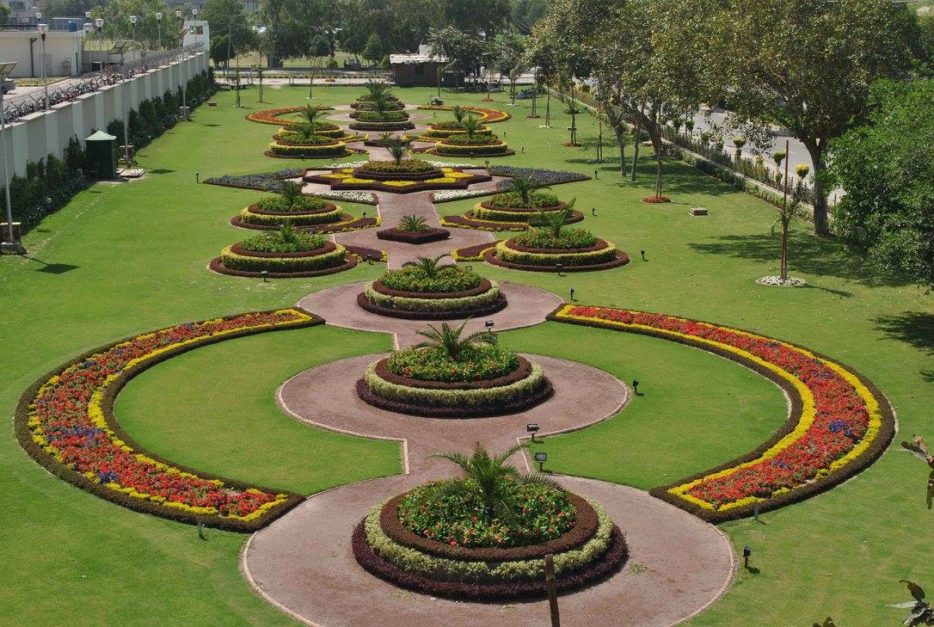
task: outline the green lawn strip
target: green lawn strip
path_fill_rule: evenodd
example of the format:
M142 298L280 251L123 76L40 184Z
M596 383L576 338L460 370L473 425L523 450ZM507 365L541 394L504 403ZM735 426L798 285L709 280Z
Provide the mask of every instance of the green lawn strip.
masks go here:
M251 483L308 494L332 487L337 476L342 483L401 472L400 451L398 443L370 441L311 428L286 415L277 405L275 391L289 377L309 367L347 357L390 350L391 343L388 335L359 333L332 327L320 327L289 332L264 334L212 345L163 362L134 379L120 394L115 409L117 420L143 447L186 466Z
M772 207L681 164L666 162L664 192L674 203L652 207L638 201L652 192L654 165L644 148L637 185L619 179L617 163L592 164L597 129L590 116L577 116L583 149L563 147L571 119L554 99L552 129L538 129L543 120L528 120L529 100L507 108L504 94L485 104L482 95L443 92L447 102L508 109L514 118L495 127L518 154L490 162L592 173L599 167L599 180L554 187L561 198L575 197L587 218L581 225L630 253L634 262L618 270L562 276L507 271L473 263L487 277L537 285L566 297L573 286L580 302L676 314L756 331L822 352L865 375L890 397L898 413L901 440L913 433L934 434L934 368L931 364L934 304L925 291L875 275L845 254L837 241L812 237L806 224L795 225L790 244L790 273L807 279L811 287L794 290L756 287L754 279L778 270L778 239L769 233L777 215ZM315 279L268 282L211 275L204 266L224 246L246 236L226 222L260 193L195 184L195 171L202 177L314 166L323 162L270 159L262 154L277 127L243 120L249 111L306 103L307 88L264 89L266 104L256 104L256 89L243 92L244 109L233 108L234 93L218 93L216 108L200 107L191 123L181 124L140 152L147 178L125 185L96 184L27 235L26 245L36 259L0 259L0 348L6 356L0 402L10 416L22 390L43 373L85 350L134 333L212 316L292 305L311 290L376 277L383 267L363 265L348 272ZM19 448L11 434L0 440L0 497L6 533L0 547L0 607L24 623L47 623L67 615L72 622L164 622L169 615L187 623L276 624L284 615L250 593L235 567L243 536L214 533L202 544L191 527L136 514L86 494L46 474ZM824 495L764 516L765 525L743 521L723 525L736 547L751 544L760 575L740 574L734 587L696 622L712 624L809 622L833 615L838 624L884 624L902 617L884 604L904 600L903 576L922 583L934 581L934 565L925 555L930 515L922 500L927 473L917 459L892 451L854 479ZM363 92L363 88L316 88L314 103L344 105ZM566 470L591 467L608 477L615 460L582 454ZM568 437L589 453L607 439L598 428ZM433 89L396 90L406 103L428 102ZM672 363L695 358L692 350L673 346ZM334 465L327 474L332 483L342 483L349 469ZM687 215L691 206L706 206L712 215L701 219ZM53 582L54 591L38 594L35 582ZM635 405L607 426L626 423ZM476 201L438 205L466 210ZM653 382L639 401L652 401Z
M586 363L611 373L628 384L637 377L642 396L636 396L615 418L579 432L549 438L532 449L546 451L549 456L547 468L555 472L577 474L647 489L685 477L750 451L780 427L787 419L787 406L781 390L763 377L717 356L658 339L596 329L562 329L557 322L503 334L502 341L516 350L553 355ZM543 432L548 430L547 420L542 422Z

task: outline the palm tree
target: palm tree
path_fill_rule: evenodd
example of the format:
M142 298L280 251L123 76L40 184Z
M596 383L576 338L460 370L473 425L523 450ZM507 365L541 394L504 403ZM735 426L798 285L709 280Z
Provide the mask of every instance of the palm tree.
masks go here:
M429 227L424 217L412 214L414 215L406 215L401 217L400 222L399 229L408 232L421 232L428 231Z
M519 196L524 206L529 207L534 207L536 189L548 189L548 186L538 187L534 176L527 177L523 176L515 176L511 182L511 191Z
M576 201L576 197L565 207L560 210L547 212L539 208L537 225L547 230L555 238L559 238L568 219L571 215Z
M407 143L397 138L393 138L384 143L386 148L394 160L396 165L400 165L408 150L408 146Z
M372 80L367 82L366 88L372 100L378 97L387 97L390 95L389 86L385 83L378 81Z
M454 492L473 494L481 500L488 516L510 521L516 519L515 494L514 486L525 484L540 484L563 492L562 487L551 479L539 473L521 474L515 466L505 464L508 458L526 446L516 445L492 458L488 452L478 441L470 458L460 452L443 452L430 456L448 460L462 468L464 482L447 482L448 489Z
M283 181L281 188L281 194L288 204L289 208L293 207L303 195L302 192L303 187L301 184L294 181Z
M455 105L452 109L452 114L456 123L461 125L462 123L467 112L468 111L459 105Z
M287 220L280 228L279 235L282 241L287 244L294 244L298 242L299 234L293 226L290 221Z
M417 345L414 348L428 348L437 349L444 353L451 361L456 361L465 349L471 346L491 343L491 333L484 330L473 333L462 338L461 336L466 325L470 321L469 317L459 327L454 328L444 321L439 329L432 325L426 330L416 332L428 340Z
M478 132L482 125L477 115L472 114L465 115L461 123L466 133L467 138L472 140L477 138Z
M431 279L435 278L442 266L439 265L440 260L449 255L446 253L433 258L429 257L418 257L416 261L405 262L402 267L417 267L425 277Z

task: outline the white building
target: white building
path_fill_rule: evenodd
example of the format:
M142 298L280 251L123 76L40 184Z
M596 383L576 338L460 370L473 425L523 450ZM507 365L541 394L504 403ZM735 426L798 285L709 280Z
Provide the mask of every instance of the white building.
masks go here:
M17 62L12 77L38 77L42 75L42 64L45 63L46 76L73 76L80 73L82 47L84 30L74 32L49 30L46 36L44 57L41 38L36 29L0 29L0 62Z

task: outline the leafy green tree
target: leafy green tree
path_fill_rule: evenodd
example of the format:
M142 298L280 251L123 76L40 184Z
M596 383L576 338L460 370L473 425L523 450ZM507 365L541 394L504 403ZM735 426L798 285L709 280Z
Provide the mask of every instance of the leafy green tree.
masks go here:
M445 24L453 26L459 30L477 35L484 33L486 37L491 39L508 20L511 14L510 0L446 0L442 2L443 10L443 19Z
M865 112L871 83L880 78L905 76L913 66L912 50L918 35L914 19L904 5L881 0L730 0L722 11L712 16L705 31L701 34L707 63L716 70L710 83L710 102L722 101L739 115L788 128L806 147L812 160L814 173L814 220L816 234L829 234L826 199L825 158L829 142L857 124Z
M866 124L852 129L832 143L832 173L846 192L834 211L834 227L854 253L866 256L883 269L903 274L920 283L934 288L934 79L918 79L907 83L882 81L872 86Z
M429 40L432 54L448 58L454 65L458 73L467 76L479 73L481 61L486 51L485 43L480 37L474 34L460 30L452 26L448 26L442 29L431 31Z
M211 58L216 63L228 61L228 51L231 56L252 49L256 44L256 35L243 9L242 3L237 0L207 0L203 6L198 16L207 21L211 35Z
M449 360L456 361L466 348L480 344L489 344L492 336L489 331L478 331L464 336L463 331L469 319L456 328L450 326L447 322L442 323L440 329L430 324L428 329L416 332L427 340L416 345L416 348L430 348L440 350ZM408 262L423 268L431 267L431 262L435 263L433 274L425 273L426 277L433 278L437 272L437 262L440 257L434 259L419 257L419 263Z
M384 50L382 42L378 34L374 32L370 34L370 35L362 51L363 58L371 61L375 64L380 62L384 56Z
M0 4L0 23L6 23L9 21L10 11L9 7L4 4Z
M527 38L515 32L504 31L497 34L493 42L495 54L495 67L502 74L508 76L510 83L510 96L514 105L516 94L516 81L526 68L525 49Z
M152 49L157 47L159 36L159 24L155 17L156 12L164 13L160 32L164 44L180 40L180 20L169 18L175 14L163 0L109 0L92 11L92 19L101 17L105 20L103 32L104 36L113 40L128 40L135 36L138 45L144 49ZM130 15L138 16L135 28L128 19Z

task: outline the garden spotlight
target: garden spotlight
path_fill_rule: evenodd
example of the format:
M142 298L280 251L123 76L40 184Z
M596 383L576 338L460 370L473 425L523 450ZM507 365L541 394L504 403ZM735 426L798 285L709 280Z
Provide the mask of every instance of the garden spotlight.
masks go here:
M640 254L643 261L646 261L645 255L646 251L644 250L640 250Z
M530 434L532 443L536 443L537 441L535 438L536 434L540 429L539 423L528 423L526 427L528 433Z
M743 549L744 567L748 569L749 567L749 560L753 551L749 545L745 545Z
M637 379L633 379L632 384L633 389L635 394L637 395L640 393L638 392L639 380Z
M540 452L535 452L534 457L535 461L539 464L539 472L544 472L543 465L547 460L547 453L543 451L538 451Z

